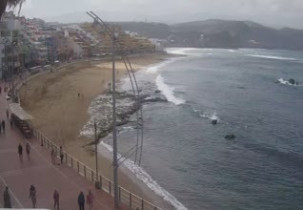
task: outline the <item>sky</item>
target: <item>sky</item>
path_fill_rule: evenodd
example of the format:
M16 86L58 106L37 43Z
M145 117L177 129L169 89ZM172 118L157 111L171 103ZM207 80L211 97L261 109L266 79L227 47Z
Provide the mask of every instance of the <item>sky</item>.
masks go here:
M210 19L249 20L257 22L268 26L277 27L289 27L303 29L303 0L26 0L22 10L21 15L28 17L38 17L49 21L72 22L86 21L90 20L84 11L95 11L100 17L106 21L144 21L151 22L176 23L201 20Z

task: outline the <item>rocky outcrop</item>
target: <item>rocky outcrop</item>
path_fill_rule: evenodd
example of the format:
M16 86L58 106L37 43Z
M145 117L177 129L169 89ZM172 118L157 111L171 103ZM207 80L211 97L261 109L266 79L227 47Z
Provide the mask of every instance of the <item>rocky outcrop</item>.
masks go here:
M84 127L84 131L88 128L93 128L94 121L96 120L97 125L98 129L98 140L106 136L111 132L113 127L112 114L113 113L112 108L112 93L113 92L109 91L104 94L96 98L92 103L89 111L91 116L93 116L88 123ZM138 100L134 95L126 92L116 92L116 117L117 127L128 123L131 116L135 113L141 108L142 104L152 102L168 102L165 98L160 96L154 97L147 95L141 95ZM94 140L87 145L91 145L95 143Z
M233 134L227 134L229 135L225 135L225 139L230 140L232 140L236 138L237 137Z

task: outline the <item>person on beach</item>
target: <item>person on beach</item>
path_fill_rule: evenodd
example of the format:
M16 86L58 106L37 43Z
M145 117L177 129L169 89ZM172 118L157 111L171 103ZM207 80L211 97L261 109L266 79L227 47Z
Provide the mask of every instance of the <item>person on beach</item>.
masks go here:
M63 149L61 145L60 147L59 153L60 157L60 162L62 166L63 163L63 157L64 159Z
M53 196L54 202L54 209L60 210L59 209L59 194L57 190L55 189Z
M85 202L85 198L83 192L81 191L78 197L78 200L79 210L84 210Z
M36 208L36 190L34 185L31 185L29 191L29 196L31 199L33 208Z
M4 208L12 208L12 206L10 196L7 185L5 188L4 194L3 192L4 202Z
M31 147L29 143L27 141L26 146L26 151L28 159L30 158L30 153Z
M93 208L94 199L94 195L92 193L90 189L89 192L87 195L86 200L89 207L89 210L92 210Z
M19 159L21 163L23 160L23 148L21 144L19 142L18 149Z

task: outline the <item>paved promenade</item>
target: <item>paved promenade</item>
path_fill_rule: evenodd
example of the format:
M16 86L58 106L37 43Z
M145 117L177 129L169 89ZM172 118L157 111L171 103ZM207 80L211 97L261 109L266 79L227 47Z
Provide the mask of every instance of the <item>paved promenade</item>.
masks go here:
M0 204L0 208L3 207L3 193L5 185L9 187L13 208L31 208L32 206L29 196L29 189L31 184L35 185L37 192L37 208L53 209L53 193L56 188L60 195L60 210L74 210L78 209L77 199L80 191L84 191L85 197L90 189L95 196L94 209L97 210L105 210L114 209L114 202L112 197L103 191L95 190L93 183L86 180L70 168L65 165L53 165L51 162L50 151L45 148L40 146L39 142L34 138L27 140L24 138L17 128L11 127L9 121L6 116L6 110L8 106L3 89L3 84L2 87L2 92L0 96L0 121L5 120L6 124L6 130L4 135L3 130L0 135L0 189L1 195ZM21 143L23 147L23 162L20 161L18 156L17 149L19 143ZM31 152L30 157L27 157L25 150L25 145L27 141L31 144ZM128 209L124 206L119 208L122 209ZM87 204L84 208L88 209Z

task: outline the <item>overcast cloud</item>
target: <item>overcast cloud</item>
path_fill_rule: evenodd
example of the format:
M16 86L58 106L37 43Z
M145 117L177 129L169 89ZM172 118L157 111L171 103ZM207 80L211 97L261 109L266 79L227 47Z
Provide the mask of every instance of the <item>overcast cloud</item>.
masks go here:
M27 0L23 8L22 15L29 17L38 17L50 20L55 20L63 22L71 22L89 20L88 16L83 12L90 10L95 11L102 18L107 21L141 21L174 23L210 19L215 19L252 20L270 26L283 27L285 26L303 29L303 0L109 0Z

